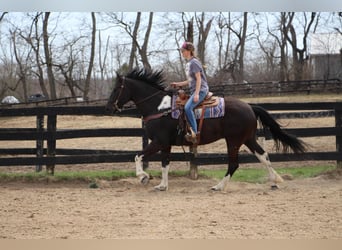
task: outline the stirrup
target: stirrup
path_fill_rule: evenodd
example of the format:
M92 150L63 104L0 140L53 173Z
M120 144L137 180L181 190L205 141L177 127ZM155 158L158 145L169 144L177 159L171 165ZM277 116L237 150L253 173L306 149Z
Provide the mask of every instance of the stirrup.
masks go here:
M194 143L192 144L197 144L197 137L196 133L191 129L193 128L190 128L191 135L190 133L188 133L185 135L185 139L189 142Z

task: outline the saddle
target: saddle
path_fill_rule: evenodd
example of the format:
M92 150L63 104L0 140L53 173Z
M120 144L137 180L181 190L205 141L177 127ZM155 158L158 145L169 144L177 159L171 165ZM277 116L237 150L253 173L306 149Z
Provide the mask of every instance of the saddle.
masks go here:
M205 109L209 107L213 107L218 105L219 103L219 97L215 96L214 97L212 92L208 92L207 96L205 98L196 108L197 109L202 109L202 112L199 123L198 131L197 136L196 134L197 139L195 144L199 144L200 140L200 133L202 128L204 117ZM186 94L184 90L180 90L179 89L178 94L176 101L176 105L180 110L184 110L184 107L186 103L190 97L190 95ZM179 119L179 126L184 128L183 122L185 121L186 125L186 130L191 133L190 126L184 114L184 112L182 112L182 114Z
M217 96L213 96L213 94L212 92L208 92L207 96L205 98L196 108L200 108L217 106L219 104L219 100ZM184 90L180 90L179 89L178 94L176 101L176 106L180 108L183 108L190 97L188 94L186 94Z

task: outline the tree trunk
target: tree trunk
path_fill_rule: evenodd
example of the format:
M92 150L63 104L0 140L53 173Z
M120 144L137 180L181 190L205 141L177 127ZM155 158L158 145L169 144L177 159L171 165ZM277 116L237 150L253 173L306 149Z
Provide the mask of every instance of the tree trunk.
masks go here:
M132 38L132 44L129 61L128 69L129 71L133 69L134 64L136 57L137 45L136 40L137 42L137 37L140 24L141 16L141 12L137 12L137 15L133 31L133 34L131 34Z
M204 24L205 18L205 13L203 12L202 11L201 18L196 18L196 19L198 26L199 31L198 42L198 56L204 67L206 63L205 59L205 55L206 41L207 40L213 19L213 18L210 19L207 24Z
M47 71L50 89L50 98L52 99L56 99L56 91L55 80L52 67L52 58L51 53L49 47L49 37L47 28L48 26L48 22L50 14L50 12L45 12L45 14L43 22L43 34L44 50L46 63L47 67Z
M26 63L23 63L21 58L19 57L17 49L16 36L16 32L14 32L10 35L12 35L13 45L13 47L15 58L19 68L19 72L17 72L19 79L18 81L22 83L24 99L26 103L28 99L27 83L26 78L26 70L27 72L26 66L27 68Z
M149 20L147 29L145 33L144 43L139 51L141 58L143 64L145 68L151 69L151 66L148 59L147 52L147 48L151 31L152 27L153 19L153 12L150 12L149 16Z
M243 24L241 40L241 44L239 56L239 71L238 82L241 83L243 82L244 78L244 56L246 39L247 29L248 16L248 12L244 12Z
M303 47L302 49L298 48L297 37L296 31L293 25L292 21L296 13L292 12L288 14L289 18L288 24L286 25L285 30L290 32L291 37L287 32L284 34L286 37L287 41L291 44L293 57L294 79L295 80L301 80L305 77L304 72L305 63L307 50L307 41L309 33L316 16L316 13L314 12L311 13L310 21L307 24L307 18L305 13L303 14L304 16L304 20L303 24L304 34L302 40Z
M84 90L83 96L84 100L88 100L89 96L88 97L89 93L90 85L92 71L94 62L95 52L96 34L96 20L95 13L93 12L91 13L92 21L92 29L91 46L91 50L90 59L88 67Z

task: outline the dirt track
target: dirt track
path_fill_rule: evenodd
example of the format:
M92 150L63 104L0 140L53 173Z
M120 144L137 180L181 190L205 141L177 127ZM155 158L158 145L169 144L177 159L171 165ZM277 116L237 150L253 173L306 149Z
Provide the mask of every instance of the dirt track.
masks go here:
M284 239L342 239L342 179L328 179L324 176L311 179L288 181L282 184L281 189L277 191L271 191L268 185L231 182L228 192L222 193L209 192L209 187L216 184L217 180L205 179L194 181L184 178L170 177L170 190L166 192L153 191L152 186L158 184L160 180L154 178L147 187L141 186L134 178L110 182L101 182L99 189L90 189L87 184L5 183L0 184L0 239L156 239Z

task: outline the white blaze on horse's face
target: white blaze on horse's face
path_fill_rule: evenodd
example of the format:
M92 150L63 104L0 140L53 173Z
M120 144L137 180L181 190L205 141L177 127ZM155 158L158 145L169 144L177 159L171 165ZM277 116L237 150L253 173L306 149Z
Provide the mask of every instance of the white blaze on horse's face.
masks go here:
M167 95L165 96L164 96L161 102L157 108L158 110L159 112L159 110L171 108L171 96Z

